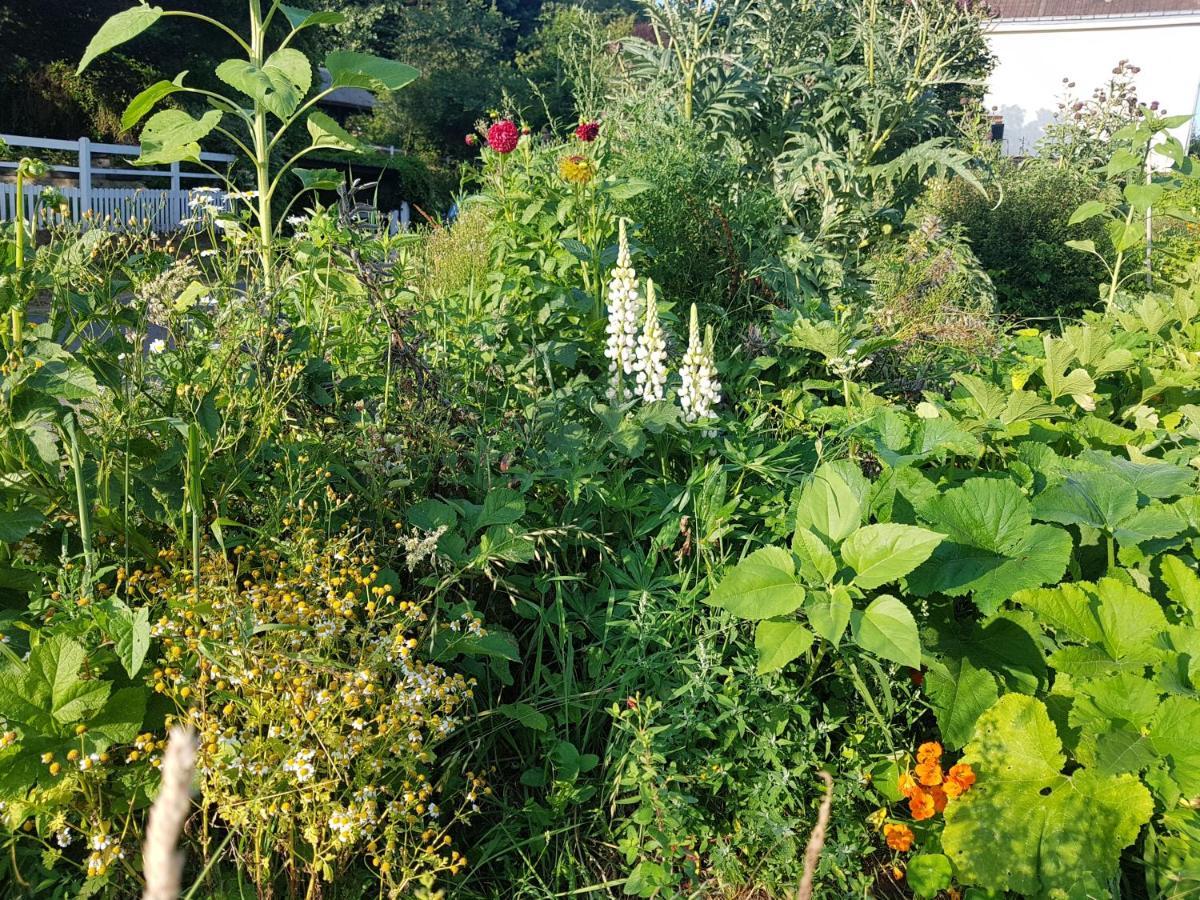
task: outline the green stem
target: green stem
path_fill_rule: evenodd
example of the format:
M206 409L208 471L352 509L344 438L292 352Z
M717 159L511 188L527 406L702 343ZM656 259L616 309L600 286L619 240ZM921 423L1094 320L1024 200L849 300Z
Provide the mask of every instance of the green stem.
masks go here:
M22 168L18 165L16 180L16 198L15 202L16 222L15 267L20 284L20 277L24 264L25 238L24 179ZM11 335L14 354L20 354L23 342L23 310L19 297L11 309Z
M74 477L81 538L83 549L85 564L82 592L85 597L90 596L92 576L94 571L94 564L90 520L90 508L87 497L83 468L83 461L74 414L69 414L65 420L65 429L67 433L69 445L69 458Z

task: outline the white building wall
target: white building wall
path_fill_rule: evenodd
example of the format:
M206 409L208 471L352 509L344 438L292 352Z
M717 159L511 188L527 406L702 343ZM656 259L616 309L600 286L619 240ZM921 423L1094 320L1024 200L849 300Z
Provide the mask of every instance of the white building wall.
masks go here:
M1169 114L1195 114L1200 87L1200 14L1137 16L1084 20L1011 20L994 22L988 39L997 60L985 102L988 110L1004 116L1006 153L1028 155L1047 124L1052 122L1064 89L1063 77L1075 81L1075 97L1086 100L1095 88L1107 83L1116 64L1123 59L1142 69L1135 79L1139 98L1147 103L1156 99ZM1174 133L1187 145L1192 125L1184 125Z

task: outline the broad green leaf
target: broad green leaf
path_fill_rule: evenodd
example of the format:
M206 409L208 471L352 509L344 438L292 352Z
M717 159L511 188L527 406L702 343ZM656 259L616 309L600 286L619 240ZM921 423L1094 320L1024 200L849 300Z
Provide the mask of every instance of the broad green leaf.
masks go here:
M1118 722L1141 726L1153 716L1159 704L1159 691L1151 681L1132 673L1120 673L1081 683L1077 686L1069 717L1070 725L1077 727L1085 726L1098 731L1105 727L1105 723Z
M295 167L291 171L301 182L304 189L317 190L337 190L345 181L345 176L339 170L330 168L314 169Z
M479 530L492 525L502 525L514 523L524 515L526 507L523 497L517 492L507 487L498 487L490 490L474 524L474 530Z
M793 619L783 620L763 620L758 623L755 634L755 645L759 655L757 670L758 675L777 670L808 651L814 641L814 636L808 628Z
M1113 533L1117 541L1123 545L1141 544L1147 541L1171 537L1185 530L1188 524L1183 514L1173 505L1155 503L1138 510L1120 523Z
M163 14L163 8L154 6L138 5L111 16L100 28L88 44L75 73L80 75L95 58L134 38L154 25Z
M29 506L23 506L13 510L0 511L0 542L13 543L21 540L34 531L44 523L45 517L36 508Z
M1111 534L1122 521L1137 511L1138 505L1137 491L1119 477L1101 472L1077 471L1068 474L1064 480L1037 495L1033 502L1033 515L1037 519L1065 524L1086 525Z
M1022 422L1049 418L1060 415L1062 411L1056 406L1043 400L1039 394L1029 391L1019 390L1010 394L1000 417L1001 423L1007 426Z
M1118 457L1108 453L1092 450L1082 454L1079 459L1102 468L1111 474L1125 481L1144 497L1155 499L1166 499L1191 493L1196 475L1195 471L1170 463L1154 460L1135 461Z
M830 543L835 545L841 542L859 526L863 516L863 509L858 498L843 478L828 466L823 466L815 472L801 491L798 501L796 523L798 528L806 528Z
M778 547L768 546L751 553L726 574L704 602L725 609L739 617L754 620L770 619L789 614L800 608L805 600L805 589L796 581L793 558L790 553Z
M88 729L84 736L89 752L99 752L115 744L131 743L142 729L148 691L141 687L128 687L115 691L99 713L87 723Z
M1154 719L1150 724L1150 739L1155 752L1166 761L1171 776L1186 797L1200 796L1200 701L1192 697L1172 696L1162 702Z
M307 121L307 128L313 143L314 147L354 151L358 150L361 146L358 140L351 135L326 114L315 110L309 114Z
M942 854L921 853L912 857L906 866L905 880L917 898L932 898L951 886L953 874L950 859Z
M1088 200L1083 203L1073 212L1068 221L1069 226L1081 223L1107 211L1106 205L1097 200Z
M1032 694L1048 686L1048 676L1042 641L1042 632L1027 615L1016 614L1011 618L1002 614L982 623L961 616L949 605L934 611L928 619L930 627L923 635L928 651L948 667L958 660L967 660L973 668L989 672L999 681L1003 690Z
M1093 584L1064 583L1055 587L1030 589L1014 593L1012 602L1034 612L1040 623L1062 633L1058 637L1099 644L1103 637L1103 631L1097 617L1098 601Z
M150 645L149 609L142 606L135 611L122 604L114 607L108 618L107 627L109 635L114 641L118 658L131 678L140 670Z
M337 51L329 54L326 59L326 68L330 74L333 87L353 87L375 92L397 91L421 76L419 70L402 63L352 51Z
M1138 214L1143 214L1149 209L1160 201L1165 191L1165 186L1161 184L1146 184L1134 182L1128 182L1122 191L1126 199L1134 208Z
M284 14L292 28L297 31L308 27L321 26L344 23L347 19L344 13L333 11L312 11L280 3L280 9Z
M174 93L185 90L183 81L188 72L181 72L173 81L161 80L149 86L132 99L122 115L121 124L122 131L127 131L132 128L154 108L160 100Z
M830 582L837 571L837 563L833 555L823 540L805 527L797 527L793 535L792 552L801 560L803 573L811 581Z
M1030 504L1018 487L1010 481L991 478L970 478L960 487L949 490L934 499L923 513L923 517L946 535L949 540L1004 554L1011 553L1021 546L1031 521Z
M549 725L549 721L546 716L538 711L531 705L524 703L511 703L495 707L498 713L536 731L546 731Z
M281 120L292 114L311 87L312 71L307 56L292 47L275 51L260 67L247 60L226 60L217 67L216 74L223 81L247 96L259 102Z
M846 538L841 547L841 558L855 570L854 584L865 590L876 588L906 575L926 560L943 540L943 535L915 526L892 523L882 523L861 527Z
M1064 242L1067 247L1081 252L1096 253L1095 242L1090 240L1069 240Z
M855 642L864 649L880 657L917 669L921 668L921 650L917 626L912 614L901 601L889 595L880 595L862 613L854 612L851 616Z
M1073 546L1069 533L1050 525L1032 525L1030 503L1012 482L986 478L973 478L925 503L920 515L933 527L949 536L939 545L929 560L908 576L907 586L920 597L940 592L954 597L972 593L975 603L989 614L1016 591L1061 580Z
M924 688L934 709L943 742L951 749L961 747L971 739L977 718L993 705L1000 695L995 677L989 671L975 667L968 658L950 659L940 666L932 665L926 670Z
M1097 584L1100 605L1097 616L1102 632L1101 645L1114 660L1120 661L1128 658L1134 661L1149 663L1159 658L1161 654L1157 637L1167 629L1167 621L1158 602L1130 585L1112 578L1103 578Z
M216 128L222 118L222 112L210 109L197 120L182 110L169 109L160 111L150 118L141 134L141 155L135 161L135 165L167 164L184 161L198 162L201 150L198 142Z
M816 633L837 647L849 623L853 604L847 589L839 585L827 591L812 592L805 598L804 611L810 625Z
M1005 407L1006 401L1005 395L1000 389L978 377L970 374L956 373L953 378L975 402L978 406L983 417L989 419L999 418Z
M1200 625L1200 577L1195 570L1176 556L1163 556L1161 564L1161 577L1167 588L1168 597L1191 613L1193 624Z
M977 721L974 739L968 744L963 758L977 773L976 785L947 807L941 847L952 860L961 882L1031 897L1045 897L1056 891L1069 892L1078 882L1080 873L1091 873L1102 881L1116 874L1121 851L1133 842L1154 811L1150 793L1132 775L1102 775L1085 768L1063 775L1066 760L1055 728L1042 702L1019 694L1005 695Z

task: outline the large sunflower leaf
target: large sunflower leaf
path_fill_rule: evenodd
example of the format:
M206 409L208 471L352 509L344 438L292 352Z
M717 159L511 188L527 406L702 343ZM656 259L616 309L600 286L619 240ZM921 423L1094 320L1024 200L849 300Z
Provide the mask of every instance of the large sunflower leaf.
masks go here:
M215 129L224 115L218 110L210 110L197 119L180 109L166 109L155 114L147 122L141 136L142 151L134 165L167 164L184 161L198 162L201 150L198 142Z
M1133 842L1154 811L1150 792L1132 775L1102 775L1083 768L1064 776L1065 759L1057 732L1042 702L1022 694L1006 695L980 717L963 759L977 772L976 785L946 809L942 845L964 883L1036 899L1070 891L1084 871L1102 880L1116 874L1121 851Z

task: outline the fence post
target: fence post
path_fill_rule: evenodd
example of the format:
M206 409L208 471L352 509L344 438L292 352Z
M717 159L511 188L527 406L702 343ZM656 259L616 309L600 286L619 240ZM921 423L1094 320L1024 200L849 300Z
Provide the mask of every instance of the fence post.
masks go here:
M409 203L407 201L403 201L400 210L400 222L401 230L407 232L410 226L411 214Z
M92 209L92 162L90 140L86 137L80 137L78 141L78 157L80 200L80 216L82 217L85 212Z
M170 191L178 193L181 189L180 163L177 161L170 164Z

